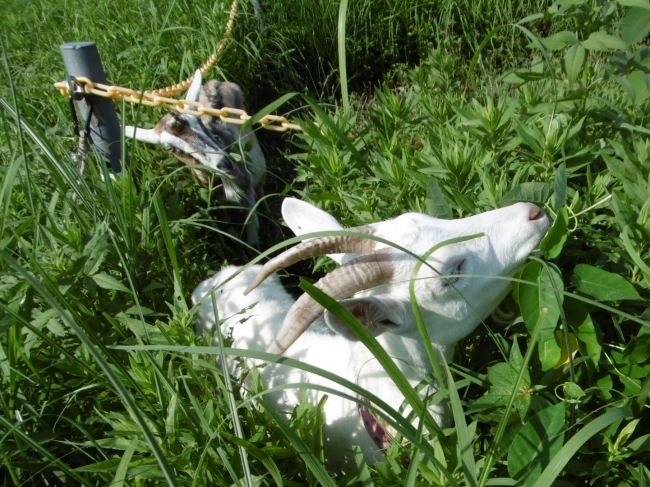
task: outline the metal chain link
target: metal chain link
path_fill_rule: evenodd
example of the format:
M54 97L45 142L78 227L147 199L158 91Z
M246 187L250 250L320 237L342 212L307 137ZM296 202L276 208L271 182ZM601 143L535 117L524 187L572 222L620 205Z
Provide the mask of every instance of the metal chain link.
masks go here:
M140 92L127 88L96 83L85 77L76 77L73 84L65 81L55 83L54 85L64 97L70 97L70 86L72 86L73 95L93 95L111 99L118 101L122 100L129 103L143 104L147 106L164 108L170 110L176 110L182 113L198 116L207 115L218 117L226 123L242 125L251 118L244 110L226 107L216 109L204 106L197 102L182 99L178 100L148 92ZM264 116L257 122L265 129L278 132L284 132L288 130L303 131L298 124L292 123L283 116L269 114ZM191 106L196 108L190 110L183 106ZM234 114L237 118L229 117Z
M168 87L140 92L127 88L93 82L85 77L69 78L65 81L55 83L54 85L63 96L79 99L86 95L93 95L112 99L116 101L122 100L129 103L142 104L148 106L164 108L198 116L207 115L218 117L226 123L242 125L251 118L244 110L225 107L218 109L203 106L197 102L169 98L169 96L188 89L194 79L194 75L182 82ZM215 51L200 69L203 76L212 68L218 57L222 52L231 34L237 9L238 0L233 0L224 36ZM290 122L284 117L270 114L263 117L257 122L264 128L271 131L284 132L288 130L302 131L300 126ZM196 110L183 108L187 105L194 106ZM228 115L236 115L240 118L233 118Z
M205 75L212 67L221 53L222 53L233 29L235 17L237 10L238 0L233 0L225 33L217 48L200 69L202 75ZM147 93L162 96L170 96L186 90L191 84L194 78L194 74L180 83L168 87L152 90L148 90Z

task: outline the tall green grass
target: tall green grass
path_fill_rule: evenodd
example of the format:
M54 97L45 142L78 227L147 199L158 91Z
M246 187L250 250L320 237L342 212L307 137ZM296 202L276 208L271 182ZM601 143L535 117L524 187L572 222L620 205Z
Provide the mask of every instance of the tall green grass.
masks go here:
M348 2L345 26L337 39L338 4L329 2L266 2L268 31L258 33L250 4L243 1L234 39L216 72L243 85L254 108L284 92L304 91L332 101L339 92L339 53L345 54L351 108L324 108L308 97L292 99L306 131L290 149L270 136L263 138L269 159L268 210L262 209L264 250L285 238L276 209L282 193L294 192L351 226L415 210L443 218L459 217L522 200L536 201L556 222L541 249L548 263L532 260L514 280L514 292L475 334L459 345L454 365L441 364L436 377L445 387L428 401L448 401L455 425L440 432L428 421L414 422L371 398L377 409L414 447L391 446L383 463L334 479L322 465L322 406L306 404L287 417L238 396L239 386L214 365L213 354L275 359L265 354L204 346L194 332L195 319L185 297L201 279L240 256L238 244L226 232L228 212L177 163L162 152L128 143L139 192L130 173L112 183L93 153L83 176L71 155L75 145L65 102L50 86L64 75L56 52L61 42L85 39L97 41L111 81L137 88L168 84L189 75L219 41L229 5L186 2L124 4L35 2L9 5L2 29L4 43L0 141L0 432L1 476L4 485L351 485L648 485L650 363L648 305L650 278L648 95L647 4L576 2L555 6L536 22L524 24L541 40L530 47L520 28L493 30L546 8L533 3L483 2ZM340 315L372 347L360 325L306 282L301 286ZM156 121L159 112L118 106L126 120ZM578 354L562 361L562 349L577 344ZM405 396L422 410L421 399L404 385ZM471 59L480 61L469 74Z

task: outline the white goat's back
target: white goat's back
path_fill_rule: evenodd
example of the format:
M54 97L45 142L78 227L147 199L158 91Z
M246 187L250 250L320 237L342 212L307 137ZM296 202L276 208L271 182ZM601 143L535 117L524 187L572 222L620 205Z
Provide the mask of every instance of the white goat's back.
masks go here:
M284 317L294 301L281 285L278 277L274 276L245 297L243 292L262 266L252 266L225 283L240 268L236 266L226 266L213 276L199 284L191 296L193 304L201 303L197 313L204 332L214 335L216 323L221 322L221 332L223 336L232 336L234 340L234 347L255 350L265 350L275 337ZM214 308L211 294L213 294L217 304L217 314Z

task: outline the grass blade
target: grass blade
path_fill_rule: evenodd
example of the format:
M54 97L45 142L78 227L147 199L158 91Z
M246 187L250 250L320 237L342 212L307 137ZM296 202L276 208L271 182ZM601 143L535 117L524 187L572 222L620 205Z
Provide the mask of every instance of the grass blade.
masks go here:
M221 333L221 326L216 326L218 346L220 353L221 363L224 364L223 370L228 406L230 410L231 416L236 437L244 440L244 435L237 411L237 407L227 364L225 351L223 343L224 339ZM242 445L238 445L245 480L248 487L253 487L254 483L251 474L246 450ZM214 292L211 296L213 309L216 313L218 309ZM219 316L215 316L216 321L219 322Z
M114 477L110 485L113 487L123 487L125 482L129 464L137 446L138 440L133 440L124 452L117 469Z
M83 485L91 486L96 484L93 482L88 480L76 472L63 462L61 459L57 458L37 441L27 434L20 430L19 426L11 423L7 419L0 415L0 422L6 430L3 434L12 433L18 437L27 445L43 456L47 461L61 469L66 475Z
M355 455L355 460L359 473L359 479L361 482L363 487L375 487L373 482L366 462L360 447L356 446L353 446L353 450Z
M473 443L468 430L460 398L450 369L446 361L444 356L442 356L447 378L447 386L454 422L457 432L461 458L461 466L468 486L477 487L476 470L476 465L473 452L472 443Z
M241 130L242 132L251 127L255 124L266 115L274 112L281 106L296 95L298 93L288 93L279 98L271 103L267 105L257 112L249 119L242 125Z
M336 487L336 483L327 472L324 467L319 461L314 454L304 442L288 425L270 405L264 401L258 403L265 409L267 413L281 429L290 441L296 450L303 459L308 468L314 475L322 486L327 487Z
M61 320L71 328L101 368L109 381L119 394L127 409L138 425L146 441L149 445L167 481L170 486L179 487L176 477L161 449L157 439L149 427L134 398L121 382L113 369L88 337L72 318L68 311L55 300L37 280L11 257L3 251L0 251L0 257L18 272L50 306L58 312Z
M174 303L185 307L185 300L181 282L179 266L177 260L175 246L171 234L167 217L167 214L159 194L158 193L154 196L153 201L154 207L159 220L161 232L172 264L174 280Z
M337 27L337 34L339 67L341 90L341 94L344 111L346 114L350 112L350 106L348 88L346 54L346 46L345 42L346 32L346 24L348 5L348 0L340 0Z
M536 482L533 487L550 487L566 465L572 458L581 446L594 436L611 424L624 418L632 416L632 410L628 407L623 407L610 410L588 424L572 437L560 450L554 457Z
M250 358L271 363L278 363L314 374L330 380L369 400L369 402L328 387L307 383L284 384L267 390L249 398L238 407L243 407L247 403L272 392L290 388L308 388L339 396L356 403L362 404L374 413L382 417L403 436L409 440L415 447L424 452L427 456L446 477L452 487L458 487L453 475L438 461L430 446L426 443L420 442L417 432L406 419L377 396L362 388L355 383L340 377L326 370L289 358L273 354L251 350L225 347L224 351L227 356ZM201 354L216 355L220 353L218 347L194 346L144 345L136 346L116 346L111 348L116 350L133 351L163 351L192 354Z

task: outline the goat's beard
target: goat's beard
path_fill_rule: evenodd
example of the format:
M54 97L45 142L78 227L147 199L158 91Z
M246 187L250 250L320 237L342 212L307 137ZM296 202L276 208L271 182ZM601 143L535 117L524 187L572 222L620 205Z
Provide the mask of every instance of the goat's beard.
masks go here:
M251 182L249 173L236 168L231 177L221 177L223 187L224 199L227 202L238 204L245 204L247 207L250 203L248 193L244 188L250 188Z
M248 199L245 193L232 179L222 178L223 189L224 195L224 200L236 204L240 204L248 201Z

